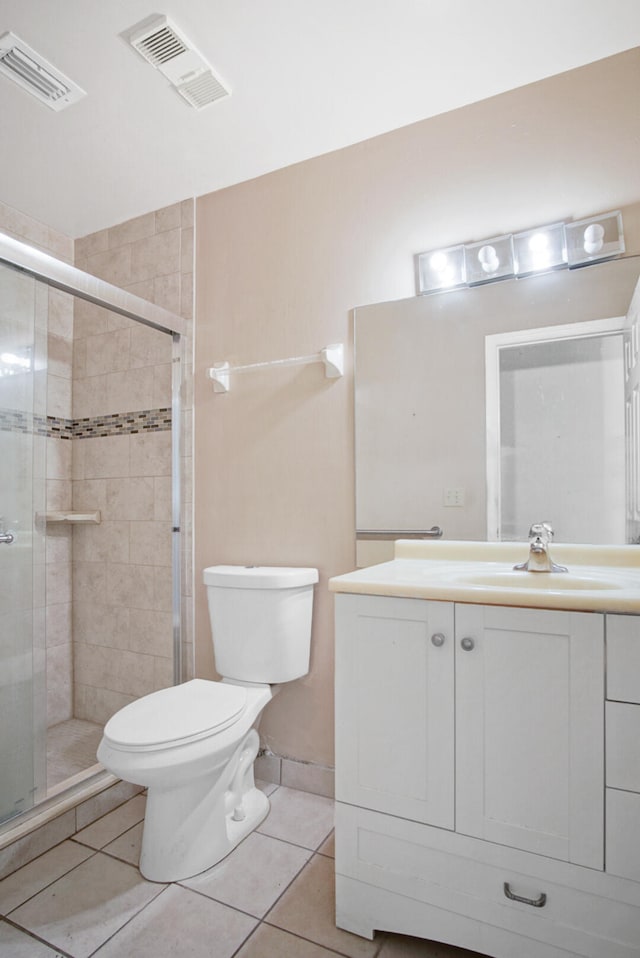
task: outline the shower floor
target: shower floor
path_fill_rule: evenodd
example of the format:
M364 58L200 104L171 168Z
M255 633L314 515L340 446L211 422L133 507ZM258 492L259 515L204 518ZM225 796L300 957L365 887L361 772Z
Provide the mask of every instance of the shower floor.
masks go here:
M96 751L102 736L102 726L85 720L69 719L49 728L47 732L47 793L63 782L83 772L97 763Z

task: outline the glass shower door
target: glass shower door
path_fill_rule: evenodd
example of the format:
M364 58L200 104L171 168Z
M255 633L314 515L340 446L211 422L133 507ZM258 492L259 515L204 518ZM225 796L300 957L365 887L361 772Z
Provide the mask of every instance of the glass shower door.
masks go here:
M30 808L42 795L46 786L46 701L44 616L45 597L44 530L35 517L45 509L47 288L28 275L0 264L0 769L0 823Z

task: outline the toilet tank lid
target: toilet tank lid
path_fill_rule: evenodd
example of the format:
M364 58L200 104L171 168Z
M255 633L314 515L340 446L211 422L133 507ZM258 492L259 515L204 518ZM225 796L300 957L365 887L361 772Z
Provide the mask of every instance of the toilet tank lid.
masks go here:
M258 589L283 589L311 585L318 582L318 570L314 568L304 568L257 566L218 565L204 569L203 576L205 585L229 588Z

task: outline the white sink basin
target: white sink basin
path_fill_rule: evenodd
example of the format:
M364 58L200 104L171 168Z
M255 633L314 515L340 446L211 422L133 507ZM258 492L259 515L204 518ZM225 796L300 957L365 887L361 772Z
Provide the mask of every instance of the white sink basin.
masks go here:
M505 605L581 611L599 611L640 613L640 545L606 546L570 544L553 544L552 560L569 568L567 573L532 572L513 569L514 564L527 560L529 543L397 540L395 546L395 559L331 579L331 591L409 597L477 604Z

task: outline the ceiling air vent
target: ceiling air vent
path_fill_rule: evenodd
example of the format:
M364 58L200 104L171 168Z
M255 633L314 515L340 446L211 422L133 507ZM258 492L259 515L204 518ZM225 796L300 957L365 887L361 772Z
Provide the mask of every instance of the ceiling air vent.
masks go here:
M183 34L164 16L150 18L133 28L127 36L128 41L139 54L161 72L192 107L199 109L221 98L229 95L230 91L215 74L210 65Z
M83 90L13 33L8 32L0 36L0 71L53 110L60 111L86 95Z
M175 30L171 28L165 18L162 18L162 24L156 28L152 28L151 32L144 32L140 38L131 41L134 46L143 57L157 67L186 52L188 48L182 41Z
M228 91L225 88L217 79L210 70L207 70L197 76L191 81L177 88L179 94L194 107L198 109L216 100L228 95Z

